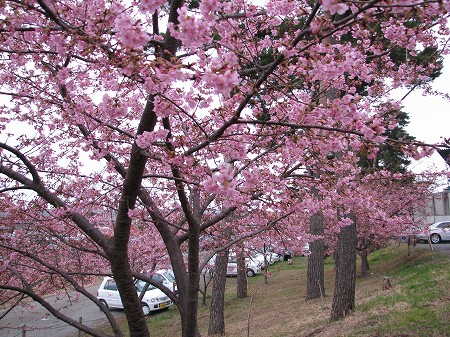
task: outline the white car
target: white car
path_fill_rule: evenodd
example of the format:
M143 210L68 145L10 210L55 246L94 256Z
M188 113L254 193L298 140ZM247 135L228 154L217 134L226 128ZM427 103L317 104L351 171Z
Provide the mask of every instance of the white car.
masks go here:
M251 259L246 258L246 273L247 277L251 277L257 274L261 274L261 266L259 262L256 262ZM229 257L227 267L227 271L226 276L237 276L237 257L233 254ZM208 262L202 272L203 273L209 273L211 276L214 272L216 255L214 255Z
M269 259L273 265L274 262L277 262L282 261L282 257L281 255L274 252L270 252L268 253L269 255Z
M264 258L264 254L260 253L257 253L253 255L246 258L246 262L251 262L255 263L259 265L261 269L263 269L265 268L265 264L266 262L269 266L271 264L269 260L269 258L266 254L266 259Z
M162 291L151 285L150 284L142 299L141 303L144 315L150 314L150 312L166 308L172 306L172 301ZM107 309L112 308L118 308L123 309L123 305L115 280L110 277L105 277L102 282L97 292L97 298L104 304ZM142 292L146 282L138 280L135 284L138 295Z
M309 256L310 254L310 246L308 242L304 244L302 248L302 256Z
M264 269L265 267L265 263L269 264L267 265L271 265L276 262L281 260L281 256L279 254L272 252L266 252L265 254L261 253L257 253L250 257L245 260L249 261L247 260L252 260L260 264L261 268Z
M245 259L246 263L246 273L247 277L251 277L257 274L261 274L261 265L260 263L248 258ZM229 259L227 267L227 276L237 276L237 261L236 257L232 256L234 257L229 257Z
M156 281L162 284L172 291L175 295L178 295L178 292L175 278L172 270L162 269L151 274L151 278Z
M429 226L428 231L427 231L423 233L417 234L416 238L420 241L427 241L429 240L434 244L438 243L442 241L450 241L450 221L444 221L440 222L437 222Z

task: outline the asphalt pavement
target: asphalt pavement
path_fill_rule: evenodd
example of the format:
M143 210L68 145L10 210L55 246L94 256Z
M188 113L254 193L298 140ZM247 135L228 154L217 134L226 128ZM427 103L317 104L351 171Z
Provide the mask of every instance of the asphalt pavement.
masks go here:
M421 249L425 249L430 250L437 253L442 254L449 256L450 256L450 242L443 242L436 244L422 243L416 244L416 248Z
M5 337L75 337L79 336L77 329L64 322L57 319L39 304L35 302L32 302L27 305L16 307L4 317L0 321L0 336ZM49 296L45 299L62 313L73 319L78 321L81 319L84 324L93 327L98 325L106 320L106 317L97 306L92 303L88 298L81 296L76 300L68 298L67 294L62 294L55 296ZM93 294L96 294L98 285L94 285L86 288ZM114 316L124 316L123 311L119 310L111 311Z

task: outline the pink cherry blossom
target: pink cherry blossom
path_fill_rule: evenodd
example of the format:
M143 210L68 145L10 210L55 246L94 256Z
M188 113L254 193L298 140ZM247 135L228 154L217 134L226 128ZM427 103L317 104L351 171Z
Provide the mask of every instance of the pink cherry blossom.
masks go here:
M135 21L128 13L123 13L115 19L115 30L117 34L117 38L125 45L132 48L142 49L146 45L150 39L150 37L147 32L145 32L142 26L139 21Z
M349 8L350 7L341 0L322 0L322 6L324 10L329 12L332 15L336 14L336 13L341 15L345 13Z

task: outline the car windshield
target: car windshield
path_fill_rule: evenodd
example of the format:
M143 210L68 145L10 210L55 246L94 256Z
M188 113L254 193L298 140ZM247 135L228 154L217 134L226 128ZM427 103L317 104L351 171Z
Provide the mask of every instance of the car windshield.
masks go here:
M175 282L175 278L173 274L168 271L166 272L164 272L163 275L171 282Z
M137 281L135 285L136 285L136 288L138 292L142 292L143 289L146 283L146 282L140 280L138 281ZM150 290L155 289L155 286L149 284L147 291Z

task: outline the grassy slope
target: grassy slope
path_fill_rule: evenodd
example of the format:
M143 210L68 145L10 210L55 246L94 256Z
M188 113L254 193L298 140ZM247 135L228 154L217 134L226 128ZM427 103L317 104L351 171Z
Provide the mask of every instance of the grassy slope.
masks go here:
M326 286L325 298L306 302L306 272L307 260L303 257L295 258L293 265L281 262L272 266L268 284L264 284L264 277L260 275L249 279L249 298L236 300L236 278L227 278L226 303L225 319L227 336L249 336L265 337L308 336L406 336L440 337L450 336L450 258L442 256L432 256L426 251L419 251L408 257L406 245L396 244L371 254L368 259L371 267L369 278L357 278L356 309L353 314L338 322L329 321L334 283L333 260L327 257L325 274ZM148 318L152 336L171 337L181 335L180 322L176 309L170 309L153 315ZM202 336L207 336L209 308L201 306L199 314L199 325ZM390 290L382 290L382 276L389 276L393 286Z

